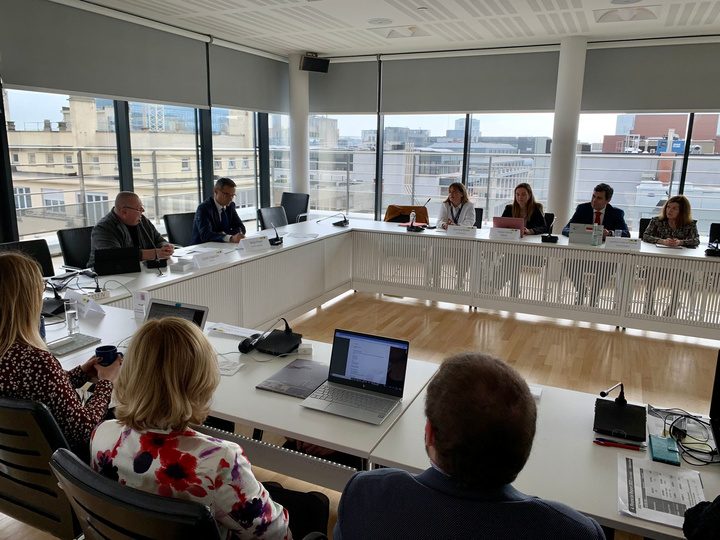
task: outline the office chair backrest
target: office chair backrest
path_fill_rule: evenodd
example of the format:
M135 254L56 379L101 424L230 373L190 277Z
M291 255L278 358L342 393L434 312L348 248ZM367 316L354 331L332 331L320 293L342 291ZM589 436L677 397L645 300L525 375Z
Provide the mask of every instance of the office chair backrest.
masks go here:
M53 454L50 465L76 513L86 540L162 539L171 538L180 540L203 539L220 539L220 534L213 515L208 506L192 501L170 498L144 492L121 484L97 473L66 449L60 449Z
M639 227L639 238L642 239L643 235L651 220L651 218L640 218Z
M426 206L412 206L388 205L385 216L384 221L389 222L405 223L410 221L410 215L413 210L416 214L415 222L428 224L428 214Z
M720 223L712 223L710 227L709 234L709 241L712 243L720 242Z
M87 227L83 227L59 230L57 232L59 243L65 266L70 268L85 269L89 260L91 249L91 234L93 229L92 225Z
M72 539L80 533L80 528L74 517L70 503L60 488L50 468L51 456L55 450L69 448L65 438L48 408L42 403L28 400L0 397L0 512L60 538Z
M281 205L285 210L288 223L296 223L307 220L309 204L309 194L301 193L283 192L281 198Z
M483 208L477 208L477 207L473 210L475 210L475 217L476 217L474 226L478 229L481 229L482 225L483 215Z
M552 229L555 219L555 214L553 213L546 212L544 215L546 227L548 228L548 234L552 234Z
M288 220L284 208L280 206L281 207L274 207L258 208L257 212L259 224L261 229L269 229L273 227L278 227L288 225Z
M188 246L192 244L193 228L195 213L190 211L190 213L172 214L165 214L163 218L169 242L175 244L182 246Z
M51 256L48 245L45 239L36 239L32 240L14 242L0 243L0 250L13 251L20 251L30 256L36 260L40 266L43 277L51 277L55 274Z

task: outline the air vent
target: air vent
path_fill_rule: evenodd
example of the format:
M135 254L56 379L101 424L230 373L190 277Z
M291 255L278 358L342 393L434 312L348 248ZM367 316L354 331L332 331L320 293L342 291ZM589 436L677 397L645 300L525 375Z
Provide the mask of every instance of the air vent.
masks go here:
M410 38L430 36L429 33L417 26L395 26L397 27L369 28L368 30L386 39Z
M634 7L615 8L604 10L597 10L593 11L596 23L613 23L635 21L641 21L654 20L658 19L658 14L660 10L660 6Z

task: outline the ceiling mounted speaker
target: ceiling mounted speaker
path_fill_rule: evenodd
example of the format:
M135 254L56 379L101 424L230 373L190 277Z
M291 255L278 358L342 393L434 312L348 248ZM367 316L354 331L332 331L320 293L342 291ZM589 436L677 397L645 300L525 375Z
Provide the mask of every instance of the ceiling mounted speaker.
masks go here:
M324 58L320 58L315 56L303 55L300 61L300 70L318 72L327 73L330 61Z

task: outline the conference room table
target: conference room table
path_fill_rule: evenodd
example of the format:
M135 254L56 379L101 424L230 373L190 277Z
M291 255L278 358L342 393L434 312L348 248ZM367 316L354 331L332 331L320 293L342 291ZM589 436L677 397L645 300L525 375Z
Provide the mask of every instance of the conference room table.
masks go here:
M597 520L601 525L650 538L661 540L683 538L682 530L618 513L618 454L637 459L650 460L650 453L600 446L592 443L597 434L593 430L595 395L552 387L530 385L541 393L536 400L538 411L537 431L529 460L513 485L523 493L562 502ZM431 466L423 445L425 420L424 409L425 390L423 391L373 451L370 458L374 464L404 469L412 473L419 473ZM682 461L681 467L700 471L705 497L711 501L720 494L720 463L703 467L691 467ZM497 459L502 460L503 440L491 443L497 447ZM671 402L663 406L672 407Z
M209 306L209 319L245 327L263 327L279 317L294 318L350 290L447 302L493 310L507 311L715 339L720 331L720 258L706 257L703 249L669 249L641 242L640 251L622 251L608 247L569 243L567 238L559 235L557 244L542 243L539 234L516 240L491 240L488 228L472 231L472 237L457 237L437 229L411 234L397 224L353 219L350 227L335 227L330 221L298 223L278 228L284 244L247 250L228 243L196 245L177 251L187 260L205 257L213 260L183 271L143 269L140 273L100 277L99 283L108 287L109 296L100 303L132 309L131 291L147 290L152 297ZM587 290L598 291L598 302L581 301Z

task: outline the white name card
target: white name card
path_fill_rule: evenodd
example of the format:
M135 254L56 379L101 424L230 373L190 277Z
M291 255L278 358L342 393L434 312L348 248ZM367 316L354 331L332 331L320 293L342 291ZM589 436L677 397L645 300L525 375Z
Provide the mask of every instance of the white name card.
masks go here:
M448 225L446 230L448 236L467 237L474 238L476 235L476 227L472 226L462 226Z
M241 242L242 245L245 250L254 250L265 249L270 247L269 240L267 236L256 236L258 237L253 237L242 239Z
M215 251L212 251L200 253L194 256L194 261L198 268L203 268L215 265L224 262L227 258L227 253L223 250L219 250Z
M490 230L489 238L492 240L520 240L521 236L521 232L520 229L498 228L493 227Z
M640 251L642 243L640 238L607 237L605 240L606 249L609 249L623 251Z

